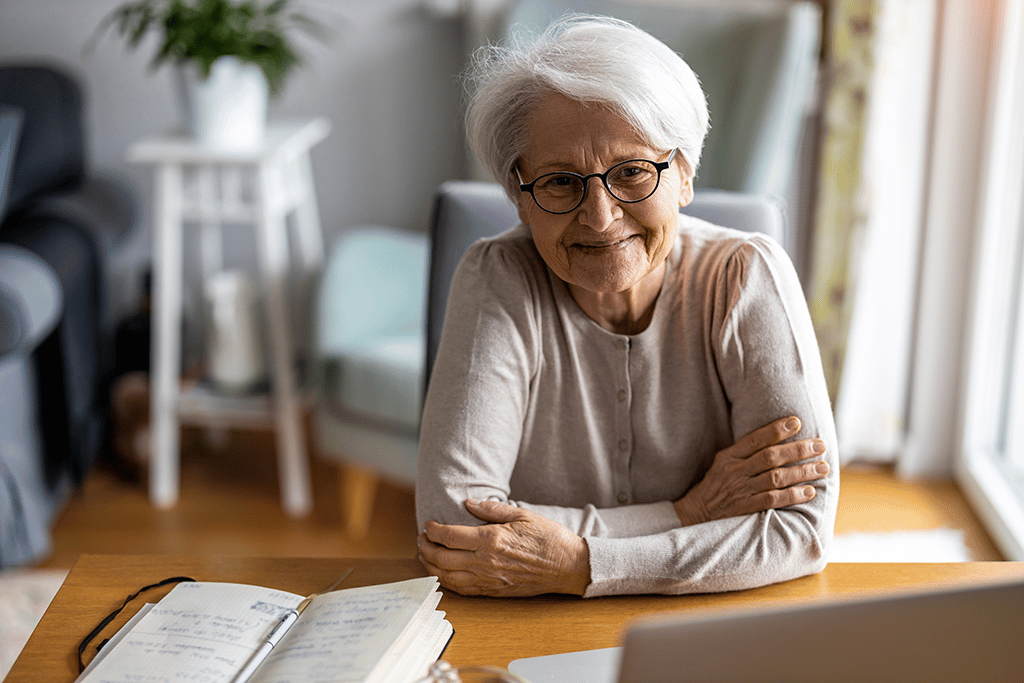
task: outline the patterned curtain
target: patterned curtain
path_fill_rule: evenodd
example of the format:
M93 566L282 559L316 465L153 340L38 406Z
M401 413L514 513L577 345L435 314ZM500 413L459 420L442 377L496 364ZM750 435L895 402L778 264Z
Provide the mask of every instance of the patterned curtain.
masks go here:
M816 228L811 257L811 277L808 292L809 305L821 349L825 372L831 398L835 403L842 374L852 307L857 242L867 220L862 194L865 137L871 76L874 68L874 52L879 0L838 0L829 5L829 24L826 37L827 54L825 99L822 118L821 156L814 221Z

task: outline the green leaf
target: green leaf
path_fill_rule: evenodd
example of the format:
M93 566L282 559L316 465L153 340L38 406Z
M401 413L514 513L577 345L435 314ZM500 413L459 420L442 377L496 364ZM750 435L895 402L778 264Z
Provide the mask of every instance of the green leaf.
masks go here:
M290 0L143 0L125 3L102 20L98 31L103 31L115 24L129 47L134 49L150 31L161 32L161 43L150 65L152 69L169 60L195 62L201 75L208 78L214 60L222 56L236 56L242 61L257 65L266 77L271 95L276 97L282 92L287 75L303 62L287 38L290 30L299 30L323 41L327 39L327 29L312 18L300 13L283 14Z
M267 6L266 10L266 14L271 15L276 15L281 13L285 8L288 3L288 0L275 0Z

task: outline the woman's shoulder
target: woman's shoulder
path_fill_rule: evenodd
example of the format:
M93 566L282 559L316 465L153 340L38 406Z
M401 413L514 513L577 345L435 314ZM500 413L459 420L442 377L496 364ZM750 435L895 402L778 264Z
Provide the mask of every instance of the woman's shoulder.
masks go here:
M775 239L764 233L750 232L722 226L694 217L680 214L678 245L679 257L694 263L702 263L704 267L742 268L753 260L775 264L779 263L790 264L789 257Z
M528 226L518 225L496 235L479 239L468 248L456 271L452 286L454 292L477 302L488 300L518 307L530 302L537 306L552 299L546 267L534 244Z
M519 224L499 234L479 239L470 246L463 259L463 266L487 277L507 276L512 277L538 277L544 274L543 262L534 244L528 226Z
M801 291L797 274L790 258L781 245L769 235L744 231L716 225L703 220L681 215L676 257L679 277L677 287L711 289L717 293L713 298L721 301L723 296L728 308L747 292L763 289L779 292L788 298Z

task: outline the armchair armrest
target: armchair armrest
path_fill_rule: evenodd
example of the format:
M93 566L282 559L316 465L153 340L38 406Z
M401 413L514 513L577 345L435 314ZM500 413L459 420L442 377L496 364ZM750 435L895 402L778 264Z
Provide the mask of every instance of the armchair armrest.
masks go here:
M57 276L43 260L28 250L10 245L0 245L0 358L16 352L29 353L51 332L58 320L62 307L62 294Z

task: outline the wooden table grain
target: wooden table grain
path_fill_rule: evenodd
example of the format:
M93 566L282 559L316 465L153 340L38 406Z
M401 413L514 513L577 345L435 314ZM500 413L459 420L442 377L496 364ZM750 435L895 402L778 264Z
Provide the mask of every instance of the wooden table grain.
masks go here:
M1024 577L1024 563L993 562L936 564L916 563L867 563L831 564L820 574L760 588L729 593L677 596L623 596L583 600L567 596L545 596L523 599L470 598L446 592L440 604L456 632L443 657L454 665L483 664L505 668L514 659L618 645L623 631L638 619L658 615L680 615L712 610L753 608L812 601L835 600L879 592L914 591L930 587L1003 581ZM87 555L80 558L47 610L6 679L7 683L69 683L77 677L77 650L80 641L109 613L120 606L126 597L144 585L182 574L198 580L257 584L305 595L323 589L350 567L354 570L341 587L350 587L402 580L426 575L417 560L387 559L200 557ZM101 638L110 635L141 606L141 597L113 622ZM146 601L156 601L170 590L170 586L145 594Z

